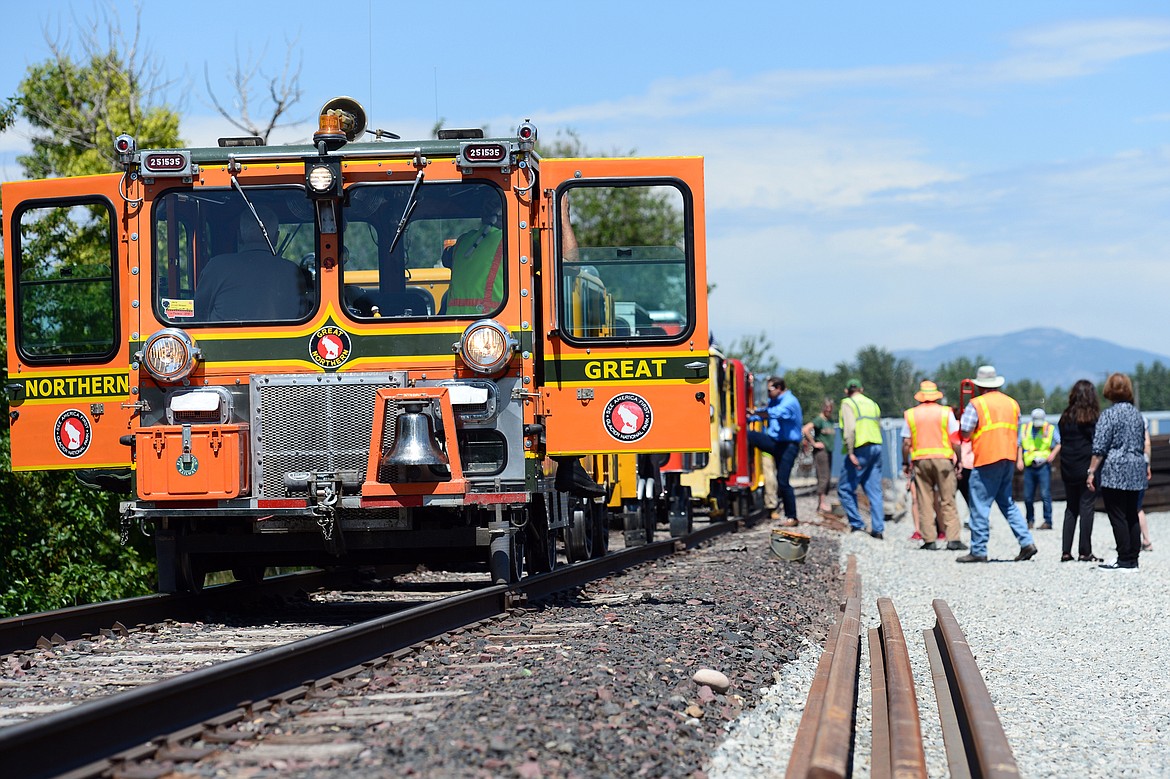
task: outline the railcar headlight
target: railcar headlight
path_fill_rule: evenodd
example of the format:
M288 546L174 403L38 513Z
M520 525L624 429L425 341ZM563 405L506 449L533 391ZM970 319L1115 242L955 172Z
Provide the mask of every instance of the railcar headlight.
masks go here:
M137 354L148 374L160 382L169 383L177 383L187 378L193 371L202 353L192 338L183 330L176 328L165 328L149 336L142 351Z
M462 359L472 370L487 375L495 374L510 362L516 350L518 343L503 325L493 320L481 320L472 324L465 330L461 339L457 346L457 351Z

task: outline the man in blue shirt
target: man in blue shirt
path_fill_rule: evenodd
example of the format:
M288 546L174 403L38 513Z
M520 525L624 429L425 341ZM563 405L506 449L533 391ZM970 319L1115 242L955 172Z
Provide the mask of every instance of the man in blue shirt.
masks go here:
M748 438L750 445L770 454L775 462L778 492L781 498L785 518L781 524L788 527L797 525L795 494L790 484L790 477L799 449L802 436L802 410L798 400L793 393L787 390L786 383L782 377L773 376L768 379L767 390L769 399L766 406L752 411L753 419L766 419L767 424L764 431L749 431Z

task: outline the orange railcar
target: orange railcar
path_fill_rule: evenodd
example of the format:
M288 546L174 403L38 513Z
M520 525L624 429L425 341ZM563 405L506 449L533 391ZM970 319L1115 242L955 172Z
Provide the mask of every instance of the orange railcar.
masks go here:
M581 456L701 450L708 448L708 359L702 159L698 158L542 159L535 149L536 128L525 121L512 137L486 138L474 131L441 132L439 140L357 142L366 122L359 104L345 98L327 103L313 145L202 148L138 150L127 135L117 139L123 172L99 176L7 183L3 189L12 465L16 470L73 469L88 482L127 493L124 521L154 528L163 591L199 589L206 571L228 569L252 578L269 565L480 562L501 582L556 565L556 539L563 537L573 560L604 550L604 499L579 499L556 489L555 471ZM672 311L669 329L637 315L638 311Z

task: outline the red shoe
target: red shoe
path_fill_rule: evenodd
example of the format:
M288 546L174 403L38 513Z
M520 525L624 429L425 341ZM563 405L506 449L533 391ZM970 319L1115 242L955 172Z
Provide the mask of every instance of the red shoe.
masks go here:
M922 538L921 533L917 530L916 529L910 538L910 540L921 540Z
M941 532L938 535L938 540L942 541L946 541L946 537L945 533Z

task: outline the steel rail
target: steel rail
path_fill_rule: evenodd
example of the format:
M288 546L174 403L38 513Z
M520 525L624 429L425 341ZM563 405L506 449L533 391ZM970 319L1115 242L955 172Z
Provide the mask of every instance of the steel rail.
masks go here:
M0 763L5 774L30 779L53 777L72 771L71 776L87 775L85 769L92 765L96 774L106 768L114 755L259 701L267 700L305 683L304 679L323 679L466 625L492 618L518 602L538 599L694 546L742 526L742 521L716 522L687 536L647 544L528 578L513 586L498 585L444 599L267 650L78 706L0 730Z
M891 779L892 771L890 715L885 656L882 646L881 629L871 627L868 631L868 641L870 658L871 698L871 779Z
M936 599L931 603L936 616L936 626L931 630L923 631L935 686L947 758L952 777L972 777L988 779L1016 779L1019 775L1019 769L987 688L965 636L948 604L944 600Z
M33 648L42 640L59 643L110 630L160 622L168 619L183 620L198 619L210 611L238 605L241 600L266 595L292 594L298 591L313 591L336 577L321 571L310 571L273 577L256 584L236 583L210 587L201 593L172 595L159 594L86 605L51 611L0 619L0 655Z
M891 598L878 598L877 605L881 627L875 631L880 639L878 650L881 660L882 686L885 699L882 703L888 719L881 757L884 762L879 773L878 732L874 727L872 768L874 777L890 776L908 779L915 777L926 778L927 772L921 725L908 646ZM874 698L876 699L877 676L874 674ZM874 657L871 639L871 662Z
M850 554L847 559L844 586L844 597L840 604L842 614L832 626L816 668L805 707L799 724L792 751L786 770L786 779L802 779L808 775L819 725L827 694L832 663L839 640L845 603L852 599L859 599L861 595L861 584L855 555Z

